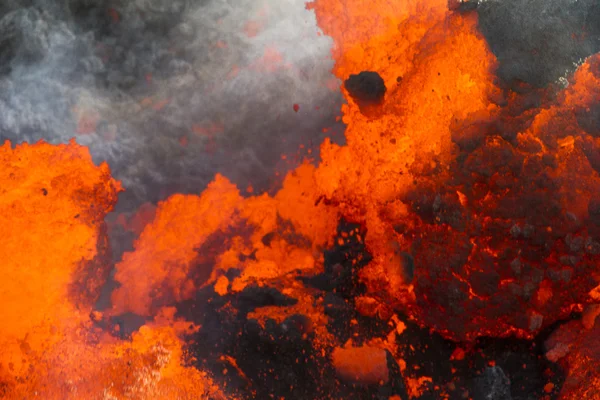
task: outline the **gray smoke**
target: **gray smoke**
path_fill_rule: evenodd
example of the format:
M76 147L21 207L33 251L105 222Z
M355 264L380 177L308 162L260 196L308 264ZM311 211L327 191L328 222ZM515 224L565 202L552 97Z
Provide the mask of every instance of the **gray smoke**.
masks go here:
M332 89L331 39L319 35L314 15L305 9L304 0L139 0L131 1L109 0L4 1L0 8L0 139L18 143L44 139L52 143L64 143L73 137L89 147L95 161L108 161L116 178L122 181L127 191L120 198L118 208L122 211L134 210L143 202L155 202L175 192L200 192L218 171L225 174L242 188L251 185L258 190L273 188L276 169L282 172L302 160L282 161L281 154L295 154L301 144L315 147L323 140L322 128L333 124L341 99L340 92Z
M479 0L477 11L479 15L479 27L499 61L498 76L508 83L525 82L538 87L543 87L564 77L575 70L577 65L585 58L600 51L600 2L596 0Z

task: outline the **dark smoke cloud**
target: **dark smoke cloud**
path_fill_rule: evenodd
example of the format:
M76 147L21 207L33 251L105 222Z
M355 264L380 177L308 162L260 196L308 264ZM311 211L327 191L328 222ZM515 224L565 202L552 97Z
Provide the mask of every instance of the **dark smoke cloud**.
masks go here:
M479 0L477 11L479 15L479 27L499 61L498 76L506 82L524 81L539 88L560 80L564 83L567 74L573 72L581 61L587 57L600 51L600 2L596 0Z

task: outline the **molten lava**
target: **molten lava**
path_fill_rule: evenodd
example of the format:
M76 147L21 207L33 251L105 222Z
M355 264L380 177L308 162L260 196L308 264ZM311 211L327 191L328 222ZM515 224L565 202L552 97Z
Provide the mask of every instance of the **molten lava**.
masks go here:
M587 210L599 193L596 138L578 126L577 111L588 110L599 97L597 58L588 60L573 77L573 84L554 101L541 108L523 107L527 99L496 86L493 76L495 61L478 31L475 15L450 14L442 3L428 2L411 15L410 7L395 9L384 1L380 9L390 9L385 18L367 18L368 8L357 2L317 0L313 6L323 31L336 39L336 74L343 79L362 70L378 71L390 90L377 116L364 115L351 99L344 109L348 145L322 144L322 162L316 174L319 187L330 202L339 206L344 217L367 226L366 242L375 259L361 274L371 293L385 301L391 301L425 326L432 327L451 338L470 339L480 335L500 336L515 335L529 337L589 299L588 293L596 283L589 272L597 263L596 225ZM330 17L337 8L344 8L353 27L348 35L348 20Z
M275 279L297 269L313 271L318 268L322 250L330 242L335 232L338 220L337 211L319 200L314 181L314 167L304 164L287 177L280 192L272 198L266 195L243 198L236 187L223 177L219 175L200 196L188 195L177 195L159 204L154 221L145 228L135 245L135 251L126 254L118 265L115 279L122 285L113 294L114 315L130 311L142 315L154 315L155 308L192 298L197 289L208 282L224 282L218 279L231 268L242 268L242 274L231 283L233 290L239 291L251 282L263 279Z
M25 144L13 149L7 142L1 149L1 179L3 188L0 200L0 217L3 239L0 246L4 264L1 272L3 285L1 293L2 308L0 314L3 322L0 329L2 344L1 370L3 375L21 376L32 366L26 356L36 357L59 342L62 336L77 325L78 315L87 313L107 272L102 245L102 219L114 204L120 185L111 178L107 164L95 168L87 150L74 144L55 146L43 143L32 146ZM84 270L95 257L99 261L89 270ZM73 297L77 298L77 304L71 301Z
M93 323L90 313L108 274L109 261L103 218L116 202L120 184L111 178L108 165L95 166L87 149L73 143L55 146L46 143L24 144L13 149L8 142L0 148L2 192L0 199L0 218L3 237L0 248L3 261L0 317L2 321L0 329L0 394L2 398L87 399L102 398L171 399L192 398L218 392L207 377L195 369L181 366L185 359L179 335L189 331L189 323L177 321L169 309L162 309L154 320L134 334L131 341L119 341Z
M173 307L192 300L206 287L227 302L219 309L236 316L231 297L248 289L275 289L286 305L250 306L246 319L258 321L252 330L280 324L282 333L295 328L314 353L330 360L336 376L353 384L382 385L390 380L389 358L399 363L410 395L417 396L433 379L410 370L397 350L405 327L395 313L404 313L419 324L448 338L468 342L480 336L530 338L600 294L600 132L593 120L600 95L600 56L590 57L572 77L570 86L556 94L553 88L519 93L503 86L494 76L496 61L477 28L477 15L449 11L447 1L317 0L311 5L324 32L334 39L335 76L348 83L350 76L368 75L377 82L377 98L366 107L356 98L356 88L342 88L348 102L343 108L347 145L323 142L319 167L305 164L288 174L278 194L245 196L221 174L199 195L175 195L138 216L152 221L122 223L140 233L132 251L117 264L111 308L103 314L92 309L109 272L104 218L114 205L121 185L111 178L107 165L94 166L86 149L73 143L57 146L42 143L0 148L2 192L0 199L1 252L5 264L1 271L0 392L5 398L225 398L225 394L206 373L190 365L195 361L186 352L190 337L204 329L180 318ZM329 326L333 314L350 306L361 317L384 321L385 337L366 337L355 317L341 334ZM128 339L118 338L112 320L129 312L146 318L146 323ZM370 256L344 253L342 261L326 265L325 250L352 242L364 243ZM577 360L588 355L579 347L567 360L597 377L598 372ZM342 263L350 264L361 280L346 277ZM337 231L341 220L360 226L349 231ZM236 359L225 353L220 358L240 372ZM462 362L466 352L457 348L451 361ZM339 282L318 282L321 276L334 276ZM333 286L329 298L318 291Z

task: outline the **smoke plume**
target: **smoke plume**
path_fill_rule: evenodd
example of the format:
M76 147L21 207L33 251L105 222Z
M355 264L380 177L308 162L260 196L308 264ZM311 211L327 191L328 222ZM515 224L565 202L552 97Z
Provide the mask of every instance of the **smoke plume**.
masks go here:
M49 1L34 0L5 2L0 8L0 138L15 143L45 140L51 143L63 143L74 137L89 148L95 161L108 161L115 176L128 190L120 198L118 210L131 212L144 202L156 202L175 192L200 192L219 170L241 187L251 186L256 190L270 189L276 170L286 171L298 162L281 160L281 155L297 153L300 145L318 144L323 138L322 128L330 124L342 98L336 88L340 85L330 73L333 63L330 57L331 39L320 35L313 14L305 9L304 1L145 0L127 1L77 0Z

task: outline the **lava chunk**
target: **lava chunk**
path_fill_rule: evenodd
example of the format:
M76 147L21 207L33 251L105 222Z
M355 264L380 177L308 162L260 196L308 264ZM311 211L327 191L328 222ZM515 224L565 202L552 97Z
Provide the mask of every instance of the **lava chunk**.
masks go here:
M386 87L383 79L377 72L369 71L363 71L358 74L351 75L344 83L344 85L349 94L362 110L371 106L376 106L382 104L386 91Z

